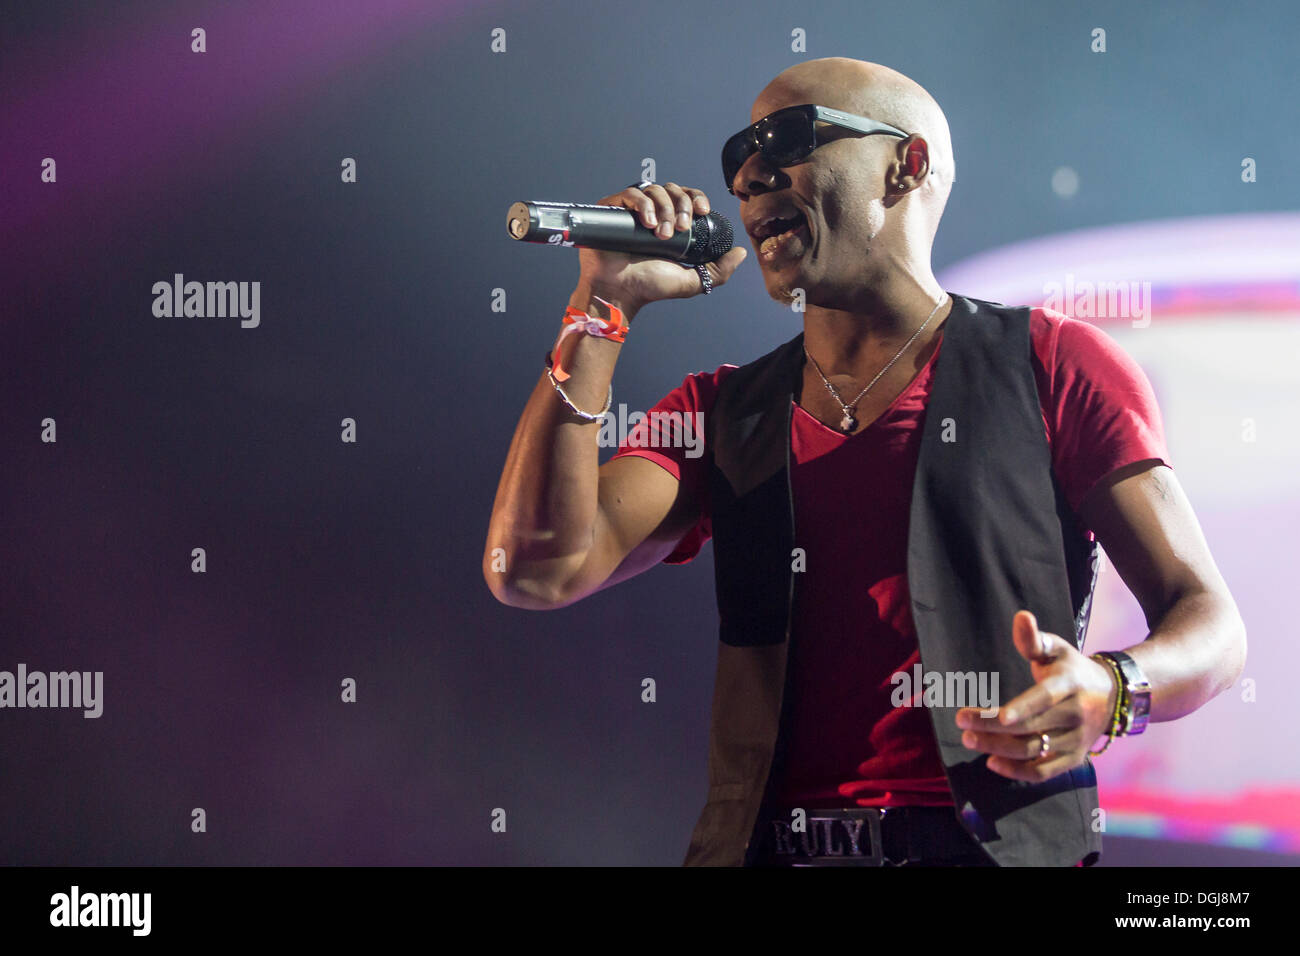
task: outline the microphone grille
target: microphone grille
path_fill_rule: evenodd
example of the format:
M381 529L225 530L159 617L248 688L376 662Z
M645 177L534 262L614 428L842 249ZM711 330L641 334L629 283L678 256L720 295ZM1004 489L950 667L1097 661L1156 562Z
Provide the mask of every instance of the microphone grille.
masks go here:
M692 238L684 256L684 261L694 264L708 263L718 259L732 248L734 237L732 224L723 216L714 210L705 215L695 217L692 226Z

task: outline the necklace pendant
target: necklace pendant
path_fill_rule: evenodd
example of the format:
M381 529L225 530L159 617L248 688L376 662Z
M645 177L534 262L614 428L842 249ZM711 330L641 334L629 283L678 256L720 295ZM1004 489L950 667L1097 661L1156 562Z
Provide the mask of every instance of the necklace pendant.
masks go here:
M846 412L840 423L840 429L846 433L852 432L857 423L855 418L849 413Z

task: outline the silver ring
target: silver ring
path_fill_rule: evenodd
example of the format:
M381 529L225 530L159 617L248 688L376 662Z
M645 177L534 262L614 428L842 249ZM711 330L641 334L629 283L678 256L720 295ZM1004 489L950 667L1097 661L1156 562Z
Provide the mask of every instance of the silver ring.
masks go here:
M1046 732L1040 734L1040 749L1038 755L1038 759L1044 756L1050 751L1050 737Z
M705 264L696 264L695 268L701 279L704 294L710 294L713 290L714 284Z
M638 188L643 190L650 186L655 185L653 181L643 180L638 183L630 184L628 188Z

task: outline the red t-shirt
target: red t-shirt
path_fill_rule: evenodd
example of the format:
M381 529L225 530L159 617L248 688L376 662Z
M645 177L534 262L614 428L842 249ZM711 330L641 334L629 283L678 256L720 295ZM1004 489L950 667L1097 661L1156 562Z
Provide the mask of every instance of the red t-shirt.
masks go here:
M953 805L927 708L892 706L895 672L911 672L920 659L906 579L908 514L923 422L935 364L942 352L942 333L927 364L881 416L859 432L847 436L825 425L795 404L791 428L792 484L798 545L807 553L807 570L797 575L790 655L789 751L785 769L773 783L775 797L786 805L819 808L864 806ZM1073 510L1097 481L1121 466L1152 458L1169 464L1160 414L1151 386L1139 366L1099 328L1047 309L1032 309L1030 323L1033 363L1053 471ZM703 514L664 563L688 563L712 534L705 456L687 457L687 448L653 447L648 430L657 419L648 418L630 431L614 457L636 454L656 462L694 490ZM651 410L709 413L719 385L736 366L724 364L714 372L690 375Z

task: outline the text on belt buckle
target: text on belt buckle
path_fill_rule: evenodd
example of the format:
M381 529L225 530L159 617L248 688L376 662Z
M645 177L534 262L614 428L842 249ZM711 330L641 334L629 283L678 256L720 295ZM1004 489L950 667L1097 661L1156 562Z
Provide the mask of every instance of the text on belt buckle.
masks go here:
M881 837L881 819L888 808L864 808L858 809L808 811L805 828L795 832L793 821L777 818L771 819L776 857L816 861L816 865L863 865L884 866L884 858Z

